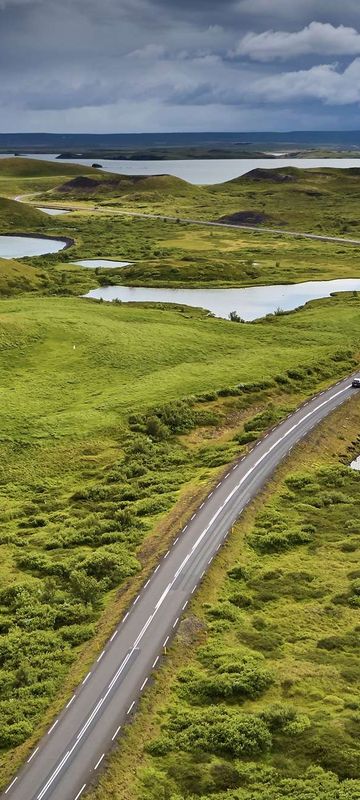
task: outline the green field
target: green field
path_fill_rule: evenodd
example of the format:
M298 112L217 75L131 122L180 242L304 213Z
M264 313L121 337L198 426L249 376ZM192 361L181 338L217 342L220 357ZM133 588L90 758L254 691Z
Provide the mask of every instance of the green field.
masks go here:
M94 800L143 800L195 798L226 800L358 800L360 789L359 702L360 674L359 633L360 574L358 561L359 545L360 476L347 466L359 446L360 407L356 399L325 421L279 470L269 486L242 517L187 612L162 667L141 705L134 723L128 727L96 789L89 796Z
M54 710L70 690L68 675L72 663L78 662L71 681L76 680L106 633L115 613L120 614L119 596L112 591L135 573L140 581L173 531L173 524L166 528L166 515L174 506L176 523L223 467L269 424L289 412L306 394L354 368L360 332L360 301L357 296L340 297L312 305L295 314L272 317L258 324L236 325L182 309L166 310L96 303L79 299L24 296L2 301L0 322L1 414L1 478L2 512L0 528L1 551L0 638L2 681L0 743L5 752L20 746L18 759L25 755L22 746ZM4 775L12 761L4 759ZM265 381L265 388L259 391L258 380ZM241 383L235 392L226 388ZM192 395L190 402L179 402Z
M162 551L225 466L267 429L318 389L353 371L360 358L360 299L356 293L333 297L288 314L273 315L255 323L240 325L208 317L202 309L97 303L76 297L93 286L123 282L134 285L233 286L358 275L358 249L235 230L211 230L161 221L125 218L105 205L93 213L87 200L79 199L79 209L64 217L48 217L32 206L8 199L22 193L43 192L83 176L83 167L19 159L0 159L0 233L43 233L74 239L74 246L57 254L18 260L0 260L0 503L0 749L1 783L5 782L77 684ZM128 186L122 202L151 203L154 194L164 203L193 204L208 201L209 192L166 177L159 182L156 178ZM166 800L174 795L173 780L179 784L180 798L190 794L181 775L171 776L171 753L147 760L150 771L155 768L154 791ZM73 264L73 260L95 257L134 261L123 270L87 270ZM265 555L249 549L255 580ZM280 511L294 526L302 524L289 504ZM205 797L209 790L200 765L193 764ZM236 611L230 637L240 630L243 611ZM86 175L100 183L111 178L91 169ZM338 209L342 194L333 177L334 203ZM285 181L284 202L289 203L288 191L298 184ZM242 590L255 598L259 588L254 584ZM224 621L214 612L220 636ZM233 586L219 579L219 592ZM297 770L301 760L297 752L292 760ZM188 755L181 754L184 777ZM152 799L151 789L145 789L146 800ZM228 198L239 190L230 186Z
M49 294L80 294L97 285L122 282L128 285L214 287L260 285L359 276L359 248L355 246L295 239L290 237L233 229L209 229L198 226L121 216L119 207L140 211L170 210L172 214L179 212L189 216L195 211L199 218L214 218L240 210L253 209L253 213L265 213L267 217L292 215L288 227L319 232L320 222L324 233L355 235L357 223L356 211L358 178L356 170L329 170L315 171L290 169L281 172L289 181L252 180L249 176L215 187L197 187L169 176L139 178L112 175L92 170L86 173L80 165L56 164L26 159L0 159L0 195L39 191L38 182L50 182L52 187L71 184L83 176L98 186L105 186L97 199L93 189L83 197L80 191L60 194L57 199L62 206L75 201L80 210L64 217L49 217L27 205L0 200L0 232L37 231L74 238L75 246L59 254L25 261L42 274L41 283L42 291ZM91 257L112 258L132 261L131 266L120 270L87 270L71 265L72 260ZM1 294L12 294L16 289L3 279L0 288ZM41 202L54 202L54 195L50 192ZM345 219L351 219L348 229L344 231ZM94 200L99 208L93 212ZM161 208L153 205L154 198Z
M359 182L360 168L342 169L320 168L306 170L296 167L278 169L255 169L245 175L224 183L205 186L195 186L175 177L163 175L146 177L99 174L84 183L78 178L53 189L48 195L49 199L91 200L118 206L126 209L158 214L168 214L198 219L217 220L236 214L238 222L292 230L353 236L360 232L357 210L360 195Z

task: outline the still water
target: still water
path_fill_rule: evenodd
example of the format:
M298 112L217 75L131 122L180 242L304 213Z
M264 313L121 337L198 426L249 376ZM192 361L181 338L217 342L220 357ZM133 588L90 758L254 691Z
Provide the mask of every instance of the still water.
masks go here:
M74 264L89 268L116 268L129 266L131 262L116 261L112 260L104 259L88 259L86 260L82 260L73 262Z
M54 239L30 237L26 236L0 236L0 257L6 259L14 259L29 256L37 256L51 253L55 253L65 248L66 244L64 241Z
M319 167L340 168L360 167L360 158L328 158L308 159L281 158L269 159L259 159L170 160L158 161L129 161L100 159L99 163L103 165L104 170L120 174L136 174L149 175L168 174L176 176L194 184L216 184L240 176L256 168L274 169L289 166L297 167L302 169ZM62 162L67 163L65 159L57 159L57 154L41 154L28 157L42 160ZM93 159L80 159L70 159L68 163L78 163L91 167Z
M90 291L85 297L110 301L117 299L126 302L147 302L172 303L195 307L201 307L210 311L216 316L228 319L230 311L236 311L243 320L250 321L274 312L279 308L285 311L292 310L312 299L329 297L332 292L360 290L360 279L338 279L340 280L307 282L291 285L260 286L245 288L221 289L177 289L118 286L101 287Z
M46 214L51 216L62 215L66 214L71 213L71 211L66 209L46 208L44 207L39 207L38 210L39 210Z

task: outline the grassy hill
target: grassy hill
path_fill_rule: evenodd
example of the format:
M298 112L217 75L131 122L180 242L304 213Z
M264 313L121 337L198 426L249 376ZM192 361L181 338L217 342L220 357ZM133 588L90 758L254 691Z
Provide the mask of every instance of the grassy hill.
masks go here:
M49 217L44 213L29 205L6 198L0 196L0 232L8 232L12 230L17 231L37 230L45 228L49 225Z
M208 187L208 191L221 209L227 208L226 215L242 212L264 214L282 220L282 227L303 231L344 235L360 234L360 223L357 211L360 198L360 169L334 169L330 168L312 169L287 168L272 169L255 169L245 175L215 186Z
M19 194L46 191L52 188L61 182L78 175L97 175L97 170L89 167L61 162L51 162L35 159L11 157L9 158L0 158L0 195L4 195L9 197L13 197Z
M6 760L5 753L26 741L51 716L50 701L57 697L58 709L105 638L128 598L119 588L136 571L130 591L142 580L141 565L146 572L185 513L218 475L220 469L242 450L238 440L245 420L271 402L280 416L318 385L352 368L346 349L357 353L360 332L359 297L333 298L292 315L273 317L255 325L236 325L182 309L160 309L96 303L82 299L26 296L2 301L0 311L0 369L1 375L0 440L0 525L1 641L7 655L2 666L6 681L1 700L0 744L5 772L14 768L14 757ZM196 438L190 441L170 430L161 441L148 439L145 413L173 402L169 410ZM217 396L216 390L243 382L256 382L251 391L234 398ZM106 572L88 582L102 557L106 558ZM187 404L184 398L209 392L196 407ZM11 587L14 583L22 585L17 605ZM19 669L26 670L27 684L19 686ZM165 515L179 502L173 522ZM269 389L257 389L259 379L268 381ZM82 593L90 584L91 600ZM16 758L23 759L26 750L18 750ZM13 721L14 697L18 720Z
M62 162L53 162L37 159L17 157L0 158L0 176L11 178L33 178L66 176L97 173L95 169L77 164L70 164Z
M79 199L101 199L106 197L117 198L125 198L129 196L131 200L152 199L159 202L162 198L186 198L191 201L199 199L206 195L206 191L179 178L167 174L150 176L134 175L113 175L101 173L94 176L79 176L55 188L50 195L56 198L65 195L70 198Z
M17 294L24 292L35 291L41 288L42 283L41 278L41 273L30 265L12 260L0 258L0 297Z

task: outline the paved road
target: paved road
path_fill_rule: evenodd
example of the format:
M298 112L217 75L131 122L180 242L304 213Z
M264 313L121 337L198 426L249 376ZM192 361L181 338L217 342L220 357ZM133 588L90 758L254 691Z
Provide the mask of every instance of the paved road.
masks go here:
M162 559L101 653L83 682L21 770L10 783L3 796L12 800L78 800L96 774L124 725L131 719L139 699L169 640L175 631L192 595L235 522L251 499L260 491L274 470L295 444L326 416L352 396L351 379L347 379L314 398L263 437L247 456L235 463L202 504L181 532L174 532L174 544Z
M84 206L71 204L63 207L74 211L80 210L95 211L105 210L122 215L147 219L163 220L201 226L226 228L235 230L240 229L246 231L261 233L273 234L295 238L314 240L324 242L330 242L360 246L360 240L326 235L321 235L282 229L267 228L259 225L235 224L186 218L181 218L173 216L149 214L129 211L109 206L89 206L85 209ZM34 198L34 194L30 195L18 195L13 199L19 202L26 202L26 198ZM61 208L50 203L45 207L54 208Z
M253 226L245 224L234 224L222 222L217 222L169 216L147 214L122 210L108 206L107 210L115 211L120 214L148 219L155 219L203 226L238 229L260 233L274 234L296 238L315 240L325 242L331 242L354 245L360 246L360 239L352 239L326 235L320 235L283 229L277 229L260 226Z

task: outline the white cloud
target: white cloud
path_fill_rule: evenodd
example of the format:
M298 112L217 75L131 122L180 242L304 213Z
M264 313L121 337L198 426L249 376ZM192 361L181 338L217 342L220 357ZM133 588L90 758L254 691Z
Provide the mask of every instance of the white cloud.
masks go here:
M360 58L356 58L342 73L336 64L328 64L318 65L308 70L293 71L262 78L254 82L250 89L252 98L258 97L267 102L285 102L309 99L318 100L328 105L341 106L355 104L360 102Z
M335 28L332 24L313 21L308 26L297 32L292 32L268 30L261 33L248 32L241 40L231 55L236 56L245 56L255 61L266 62L279 59L286 60L308 55L355 55L360 54L360 33L355 29L341 25Z

